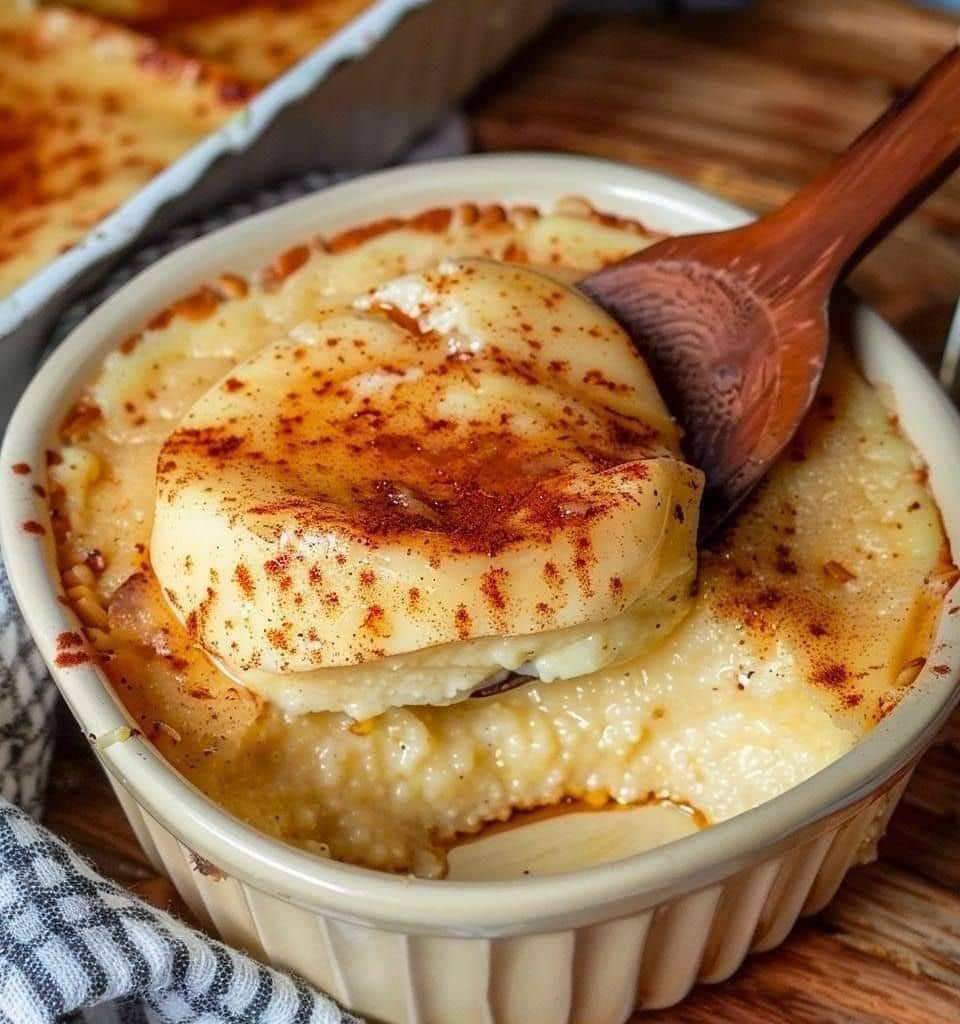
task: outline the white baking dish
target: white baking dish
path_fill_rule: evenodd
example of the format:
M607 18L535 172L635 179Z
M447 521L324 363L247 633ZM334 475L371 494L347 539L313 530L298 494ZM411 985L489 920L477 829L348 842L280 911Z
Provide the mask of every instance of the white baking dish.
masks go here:
M957 701L960 616L944 614L937 630L936 661L950 668L948 675L925 670L903 702L853 751L804 783L754 810L671 845L587 870L510 882L439 882L395 877L318 859L260 834L227 815L188 784L139 735L98 750L143 846L156 866L168 873L200 920L231 942L296 971L360 1012L396 1024L619 1024L637 1007L664 1007L681 999L695 982L726 979L749 951L769 949L783 940L800 914L817 911L831 898L848 867L872 851L915 763ZM129 721L99 672L89 664L64 671L54 668L56 635L77 625L57 596L59 586L50 543L22 530L24 520L46 521L46 509L25 478L8 471L16 461L39 466L56 424L105 354L158 309L221 269L228 253L232 269L255 269L271 254L312 233L330 234L358 222L461 201L550 204L562 194L581 193L602 209L641 219L655 229L677 232L727 227L745 221L744 212L665 177L601 161L539 156L475 157L384 172L314 195L227 228L177 251L121 289L74 331L30 385L12 421L0 458L0 536L15 592L35 638L85 733L99 738ZM926 370L885 323L866 309L856 315L854 344L863 368L895 409L903 429L929 463L930 480L952 543L960 542L960 483L955 470L960 418Z
M0 431L4 426L59 315L127 251L174 224L269 183L312 170L373 168L388 162L546 22L558 0L377 0L309 56L261 91L242 112L188 151L101 222L85 238L0 301Z

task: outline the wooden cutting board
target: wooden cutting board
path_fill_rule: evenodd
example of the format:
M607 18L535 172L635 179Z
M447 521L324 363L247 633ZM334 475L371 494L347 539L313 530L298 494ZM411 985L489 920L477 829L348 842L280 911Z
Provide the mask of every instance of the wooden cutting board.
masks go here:
M477 146L486 150L546 149L599 155L666 171L761 212L779 203L839 150L956 37L956 21L889 0L766 0L747 12L671 18L578 16L563 19L521 55L469 105ZM699 990L681 1007L637 1019L675 1024L886 1022L904 1024L960 1021L960 714L937 747L924 759L893 822L877 863L854 871L827 912L801 925L781 949L752 959L729 983ZM931 364L937 360L960 286L960 183L957 178L872 254L853 280L858 290L894 322ZM169 883L153 874L81 736L64 712L46 822L94 860L100 869L155 903L188 916Z

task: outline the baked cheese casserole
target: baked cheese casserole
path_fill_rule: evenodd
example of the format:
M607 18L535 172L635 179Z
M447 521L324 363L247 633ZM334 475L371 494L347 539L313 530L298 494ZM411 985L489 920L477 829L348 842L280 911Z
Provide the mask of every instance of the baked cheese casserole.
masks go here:
M370 5L371 0L63 0L66 4L126 25L159 41L163 46L223 67L243 81L263 86L289 68Z
M72 5L93 13L27 0L0 0L0 300L89 233L103 218L206 135L238 114L255 91L309 52L368 4L359 0L168 0L92 0Z
M696 550L702 473L684 461L679 435L647 369L620 327L571 287L575 279L652 241L644 229L570 198L551 211L466 204L360 227L329 239L304 239L251 277L225 271L153 318L112 353L60 429L61 443L50 453L49 488L64 587L86 633L64 644L64 667L95 657L141 730L179 771L229 811L268 834L336 859L390 871L442 878L451 846L522 810L567 806L665 805L696 829L729 818L789 789L845 753L897 704L923 666L945 592L956 575L923 466L845 350L835 344L817 400L792 446L720 539Z

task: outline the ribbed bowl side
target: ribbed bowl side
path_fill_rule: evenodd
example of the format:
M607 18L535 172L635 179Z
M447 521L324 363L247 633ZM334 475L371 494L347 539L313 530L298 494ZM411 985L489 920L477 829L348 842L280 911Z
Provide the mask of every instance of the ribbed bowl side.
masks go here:
M908 782L906 775L872 796L846 821L811 827L793 847L775 857L762 859L713 886L669 900L642 913L566 931L484 939L407 935L340 921L285 902L224 874L185 847L147 814L120 787L116 787L131 824L151 861L161 866L204 928L265 961L294 971L357 1012L388 1024L621 1024L637 1009L665 1008L679 1002L697 982L720 982L735 972L749 952L770 950L784 940L800 916L823 909L852 865L869 858Z
M618 1024L632 1012L637 1000L637 982L647 938L655 913L652 909L645 913L579 929L577 933L577 955L574 966L574 1002L571 1017L573 1021L589 1021L593 1024Z
M857 864L869 862L875 858L877 845L906 789L915 766L911 766L910 770L889 789L843 826L835 837L812 886L800 915L807 916L821 912L835 895L848 870Z

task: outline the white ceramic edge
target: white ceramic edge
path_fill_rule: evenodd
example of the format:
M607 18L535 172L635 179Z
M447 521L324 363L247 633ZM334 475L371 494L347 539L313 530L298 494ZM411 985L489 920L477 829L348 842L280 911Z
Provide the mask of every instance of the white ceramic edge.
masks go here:
M711 884L792 845L799 830L815 831L825 817L855 813L857 803L874 793L926 747L958 698L955 683L960 663L960 615L943 615L934 644L934 662L949 665L949 674L940 677L927 666L902 704L851 752L805 782L753 810L683 840L621 861L564 875L507 882L462 883L400 878L316 858L261 834L226 814L175 773L148 743L137 736L100 752L103 763L149 813L191 848L248 884L295 904L348 920L411 933L479 937L548 931L603 920ZM52 543L21 530L24 519L46 520L46 509L31 491L30 479L10 473L13 462L40 465L54 422L104 355L156 308L224 266L248 270L285 245L320 229L329 233L363 220L461 200L549 203L561 194L578 193L605 209L639 217L653 227L677 232L725 227L750 219L744 211L662 175L587 158L518 155L463 158L382 172L322 192L233 225L178 250L119 290L72 333L32 382L17 407L0 454L0 538L14 590L32 632L63 693L87 733L100 736L129 720L93 666L60 670L54 664L56 634L77 627L72 614L55 598ZM930 465L930 480L955 550L960 542L960 484L951 465L960 446L960 417L917 358L880 318L864 309L857 315L864 334L859 355L868 374L894 396L901 425Z
M433 0L380 0L361 12L304 59L273 81L221 127L203 138L130 197L119 208L101 221L78 243L46 265L6 297L0 299L0 342L60 289L94 263L114 253L132 241L161 206L190 190L217 159L246 150L283 110L319 86L337 65L361 58L380 42L407 13L429 4Z

